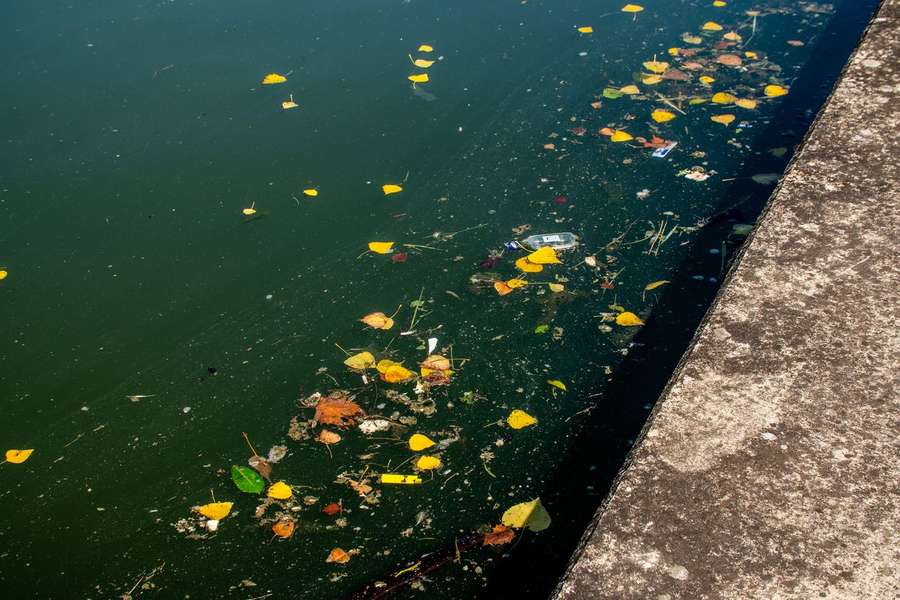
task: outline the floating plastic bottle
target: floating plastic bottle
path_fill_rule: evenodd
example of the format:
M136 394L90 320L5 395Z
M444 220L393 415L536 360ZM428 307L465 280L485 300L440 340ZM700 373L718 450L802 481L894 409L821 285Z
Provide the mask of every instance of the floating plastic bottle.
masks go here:
M570 232L562 232L564 233L540 234L530 236L519 242L521 246L528 250L535 251L542 247L551 247L558 251L567 250L576 247L579 242L577 236Z

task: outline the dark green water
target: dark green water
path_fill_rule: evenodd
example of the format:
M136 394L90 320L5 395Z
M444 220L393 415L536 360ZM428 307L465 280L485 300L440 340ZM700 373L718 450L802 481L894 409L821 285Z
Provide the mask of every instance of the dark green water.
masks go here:
M0 258L3 337L0 350L1 448L35 448L28 463L0 465L0 587L11 597L118 597L163 563L140 597L335 598L416 562L418 557L499 520L505 508L540 495L554 520L548 531L522 534L512 548L474 550L422 582L431 598L547 594L715 291L740 239L729 235L734 224L752 223L772 189L749 176L782 172L877 2L839 2L833 12L803 2L647 2L636 20L619 12L622 2L369 1L363 2L155 2L7 3L3 5L0 125ZM677 65L665 52L711 19L726 28L702 36L705 50L734 27L748 41L753 8L763 11L748 49L767 59L740 70L720 66L691 73L694 81L639 85L647 99L625 97L590 107L604 88L625 86L653 55ZM583 243L529 282L565 281L562 295L536 284L503 297L468 283L481 262L527 223L531 233L573 231ZM366 386L342 365L342 347L416 365L430 336L462 363L449 386L432 390L436 413L419 415L385 397L386 387L414 396L412 384ZM273 474L319 502L301 508L296 536L279 542L253 516L257 500L234 489L226 470L247 460L244 430L262 454L278 443L289 448ZM375 415L417 417L417 424L368 437L350 428L330 451L314 440L292 441L287 434L291 417L313 418L296 400L337 387L353 389L362 408ZM335 479L342 471L380 473L412 456L404 440L414 432L453 441L440 455L445 466L417 486L372 485L381 496L371 505ZM760 101L757 110L678 103L688 113L661 125L650 120L656 90L670 98L724 91L758 99L770 81L791 87L789 96ZM232 514L210 539L190 540L172 526L211 496L236 502ZM606 126L679 142L667 159L596 134ZM424 42L434 46L429 82L414 90L405 78L415 71L406 56ZM409 249L406 263L362 252L373 239L431 247ZM615 303L643 317L646 328L597 327ZM373 311L391 312L403 304L392 331L368 331L357 319ZM661 223L685 227L652 254L644 233ZM537 426L516 431L496 424L518 407L539 419ZM508 253L490 271L511 279L518 253ZM333 547L358 551L345 566L324 562ZM694 165L716 173L702 183L675 176ZM346 527L320 511L324 504L342 501ZM420 291L426 303L412 335L404 336ZM258 85L270 71L289 75L281 86ZM385 198L379 186L403 181L404 192ZM738 117L727 129L708 118L724 112ZM705 89L695 79L708 71L718 80ZM665 278L673 283L645 293L645 284ZM547 379L563 380L569 391L554 393ZM290 93L300 108L280 109ZM618 272L611 290L598 285ZM255 201L254 219L240 212ZM596 270L581 262L595 255Z

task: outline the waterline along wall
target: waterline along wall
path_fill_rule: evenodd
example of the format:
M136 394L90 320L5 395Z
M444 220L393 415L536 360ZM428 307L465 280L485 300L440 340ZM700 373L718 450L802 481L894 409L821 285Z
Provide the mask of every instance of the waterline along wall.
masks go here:
M897 239L900 223L900 137L897 132L900 98L900 0L885 1L799 152L657 406L614 489L597 514L556 593L556 599L793 598L894 598L900 596L900 464L898 460L900 343L897 332L900 273Z

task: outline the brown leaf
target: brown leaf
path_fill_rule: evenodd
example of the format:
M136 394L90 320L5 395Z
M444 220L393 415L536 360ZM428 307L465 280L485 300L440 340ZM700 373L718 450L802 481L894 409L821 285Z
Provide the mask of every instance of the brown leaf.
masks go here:
M507 544L515 538L515 532L505 525L500 525L494 526L492 532L485 534L483 540L483 546L495 546Z
M364 416L365 414L361 407L341 392L336 392L331 395L320 399L316 405L315 420L321 424L331 425L344 428L352 426L356 424L356 417Z
M248 464L260 474L265 479L269 481L271 477L272 468L270 463L258 455L254 455L248 459Z
M739 66L742 64L742 60L740 56L733 54L721 54L715 59L719 63L728 66Z
M451 366L450 360L440 355L429 355L420 365L420 367L427 369L443 371L449 370Z

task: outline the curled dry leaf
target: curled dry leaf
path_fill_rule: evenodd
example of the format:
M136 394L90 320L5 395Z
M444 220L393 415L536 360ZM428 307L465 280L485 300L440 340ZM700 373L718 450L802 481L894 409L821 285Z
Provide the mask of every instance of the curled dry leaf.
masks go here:
M253 455L248 460L248 464L260 474L264 479L269 480L271 476L272 468L268 461L257 455Z
M450 360L440 355L429 355L420 365L420 367L427 369L442 371L450 370L451 365Z
M366 415L360 406L339 392L329 396L319 399L316 409L314 420L320 423L344 428L356 425L357 416L358 418Z
M501 524L501 525L494 526L491 532L484 535L483 542L483 546L491 546L504 545L512 541L515 537L515 532L507 526Z

